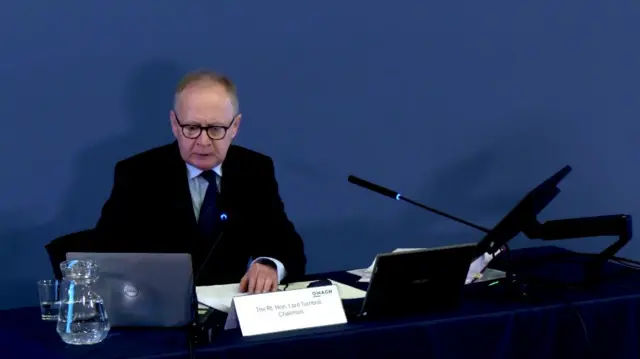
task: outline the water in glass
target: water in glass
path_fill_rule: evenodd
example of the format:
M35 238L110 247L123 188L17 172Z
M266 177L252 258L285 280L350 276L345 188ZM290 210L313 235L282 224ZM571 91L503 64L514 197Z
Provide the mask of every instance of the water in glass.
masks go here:
M98 279L98 265L92 260L70 260L63 262L60 266L64 277L61 286L59 315L57 325L57 332L65 343L77 345L85 345L99 343L107 337L110 327L102 297L95 292L93 288L95 283Z
M42 319L45 320L49 320L54 321L58 319L59 309L59 302L48 301L44 301L40 303L41 315Z

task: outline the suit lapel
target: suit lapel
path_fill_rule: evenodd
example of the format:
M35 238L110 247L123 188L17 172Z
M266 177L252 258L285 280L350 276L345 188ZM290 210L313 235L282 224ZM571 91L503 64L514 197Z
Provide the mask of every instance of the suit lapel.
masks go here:
M187 171L185 163L180 155L177 142L174 142L174 147L171 153L171 169L169 174L173 196L173 201L176 207L176 220L187 225L187 228L197 230L197 223L193 209L193 206L188 181Z

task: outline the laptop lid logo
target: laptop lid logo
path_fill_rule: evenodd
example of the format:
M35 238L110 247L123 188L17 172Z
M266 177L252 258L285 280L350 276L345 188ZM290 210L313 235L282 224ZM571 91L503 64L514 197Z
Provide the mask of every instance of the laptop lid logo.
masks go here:
M129 297L136 297L139 293L139 289L134 286L130 285L126 285L128 286L125 286L124 291L125 295Z

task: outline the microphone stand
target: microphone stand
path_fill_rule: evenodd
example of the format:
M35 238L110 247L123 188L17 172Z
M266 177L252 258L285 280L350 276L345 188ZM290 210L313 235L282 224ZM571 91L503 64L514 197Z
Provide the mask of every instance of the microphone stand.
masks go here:
M189 359L195 359L195 345L210 341L212 335L210 326L211 326L213 320L219 316L208 314L203 322L199 324L198 317L198 312L199 304L196 291L197 281L202 271L220 240L224 234L224 230L222 230L209 250L203 262L195 273L193 284L192 299L192 319L188 329L188 343ZM223 213L220 217L221 221L225 221L227 219L227 215ZM214 311L217 309L211 308L210 310Z
M191 359L195 359L195 345L199 343L201 338L201 331L199 330L198 315L198 307L199 307L197 298L195 280L193 284L192 299L191 307L192 317L192 321L188 324L187 333L187 337L189 357Z

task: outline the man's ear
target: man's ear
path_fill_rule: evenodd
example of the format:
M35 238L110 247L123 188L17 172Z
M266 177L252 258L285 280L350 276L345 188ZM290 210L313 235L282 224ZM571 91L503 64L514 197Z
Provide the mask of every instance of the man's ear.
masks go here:
M239 113L236 117L232 125L232 130L233 128L232 134L233 134L232 138L235 138L239 129L240 124L242 119L242 114Z
M169 119L173 135L177 140L180 130L180 129L177 122L177 118L175 113L174 110L170 110Z

